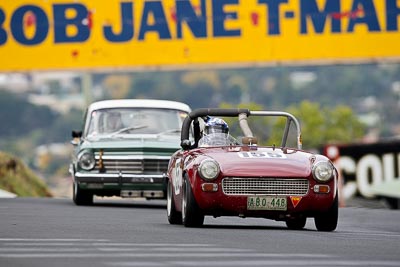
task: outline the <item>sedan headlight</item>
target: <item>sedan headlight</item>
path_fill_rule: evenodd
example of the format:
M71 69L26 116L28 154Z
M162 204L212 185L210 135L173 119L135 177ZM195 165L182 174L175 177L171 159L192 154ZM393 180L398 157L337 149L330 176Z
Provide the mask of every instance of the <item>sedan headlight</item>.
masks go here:
M199 173L201 177L203 179L208 181L217 178L220 172L220 168L218 163L214 160L210 159L206 159L201 162L199 168Z
M321 161L319 162L318 162L313 166L312 171L314 178L315 179L320 182L326 182L330 180L333 176L334 172L334 168L332 164L330 162L326 161Z
M90 170L94 168L95 166L95 159L94 154L88 151L82 151L78 156L78 163L81 168L85 170Z

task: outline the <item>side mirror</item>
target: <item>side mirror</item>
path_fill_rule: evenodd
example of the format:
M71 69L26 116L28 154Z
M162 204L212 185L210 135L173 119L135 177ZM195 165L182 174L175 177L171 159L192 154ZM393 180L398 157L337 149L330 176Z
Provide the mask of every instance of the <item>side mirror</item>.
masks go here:
M71 144L75 146L79 144L80 139L82 136L82 131L72 131L72 137L73 139L71 140Z
M72 131L72 138L81 138L82 136L82 131Z

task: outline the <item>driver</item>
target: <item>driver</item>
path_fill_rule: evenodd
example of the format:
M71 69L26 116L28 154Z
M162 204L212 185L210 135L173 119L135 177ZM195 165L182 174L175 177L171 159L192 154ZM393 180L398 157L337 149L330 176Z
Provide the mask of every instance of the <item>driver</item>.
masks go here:
M220 118L207 116L205 119L204 134L207 135L215 133L218 133L229 134L229 127L227 123L222 119Z
M110 112L107 117L106 130L106 132L114 132L120 130L123 126L121 116L122 115L118 112Z
M232 137L229 136L229 126L224 120L220 118L207 116L204 120L205 123L202 137L199 141L199 147L212 146L227 146L231 145L231 141Z

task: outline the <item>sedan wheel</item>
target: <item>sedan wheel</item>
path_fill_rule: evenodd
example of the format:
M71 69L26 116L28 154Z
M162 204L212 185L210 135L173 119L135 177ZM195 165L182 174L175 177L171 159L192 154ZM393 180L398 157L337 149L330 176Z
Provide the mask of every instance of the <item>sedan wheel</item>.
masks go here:
M175 202L173 196L173 192L172 183L168 181L167 190L167 212L168 220L170 224L182 224L182 215L177 210L176 212Z
M333 203L331 207L328 211L320 213L319 214L315 216L314 221L315 221L315 225L318 231L333 231L336 229L338 221L338 195L336 192L336 196Z
M183 183L182 202L182 223L187 227L198 227L203 225L204 221L204 215L198 206L195 199L193 195L191 186L187 179L184 179Z
M93 194L86 192L80 189L78 183L74 181L73 184L73 200L76 205L92 205L93 203Z

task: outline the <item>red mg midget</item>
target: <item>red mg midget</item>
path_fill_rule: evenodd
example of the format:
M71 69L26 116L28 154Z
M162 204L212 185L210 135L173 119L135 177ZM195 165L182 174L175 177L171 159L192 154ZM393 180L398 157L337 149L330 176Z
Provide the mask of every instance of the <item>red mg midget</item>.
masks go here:
M247 109L198 109L191 112L183 123L181 135L181 149L175 152L170 160L166 177L168 183L167 192L167 213L169 224L182 224L187 227L198 227L203 225L205 216L232 216L265 218L285 222L289 229L304 229L307 218L313 218L317 231L335 231L338 221L338 173L329 159L322 155L302 150L300 123L291 113L276 111L251 111ZM260 145L267 142L252 134L258 130L264 131L262 123L265 117L284 120L281 135L281 145ZM241 133L241 138L234 138L229 132L229 127L223 118L234 120ZM293 144L289 145L291 138Z

